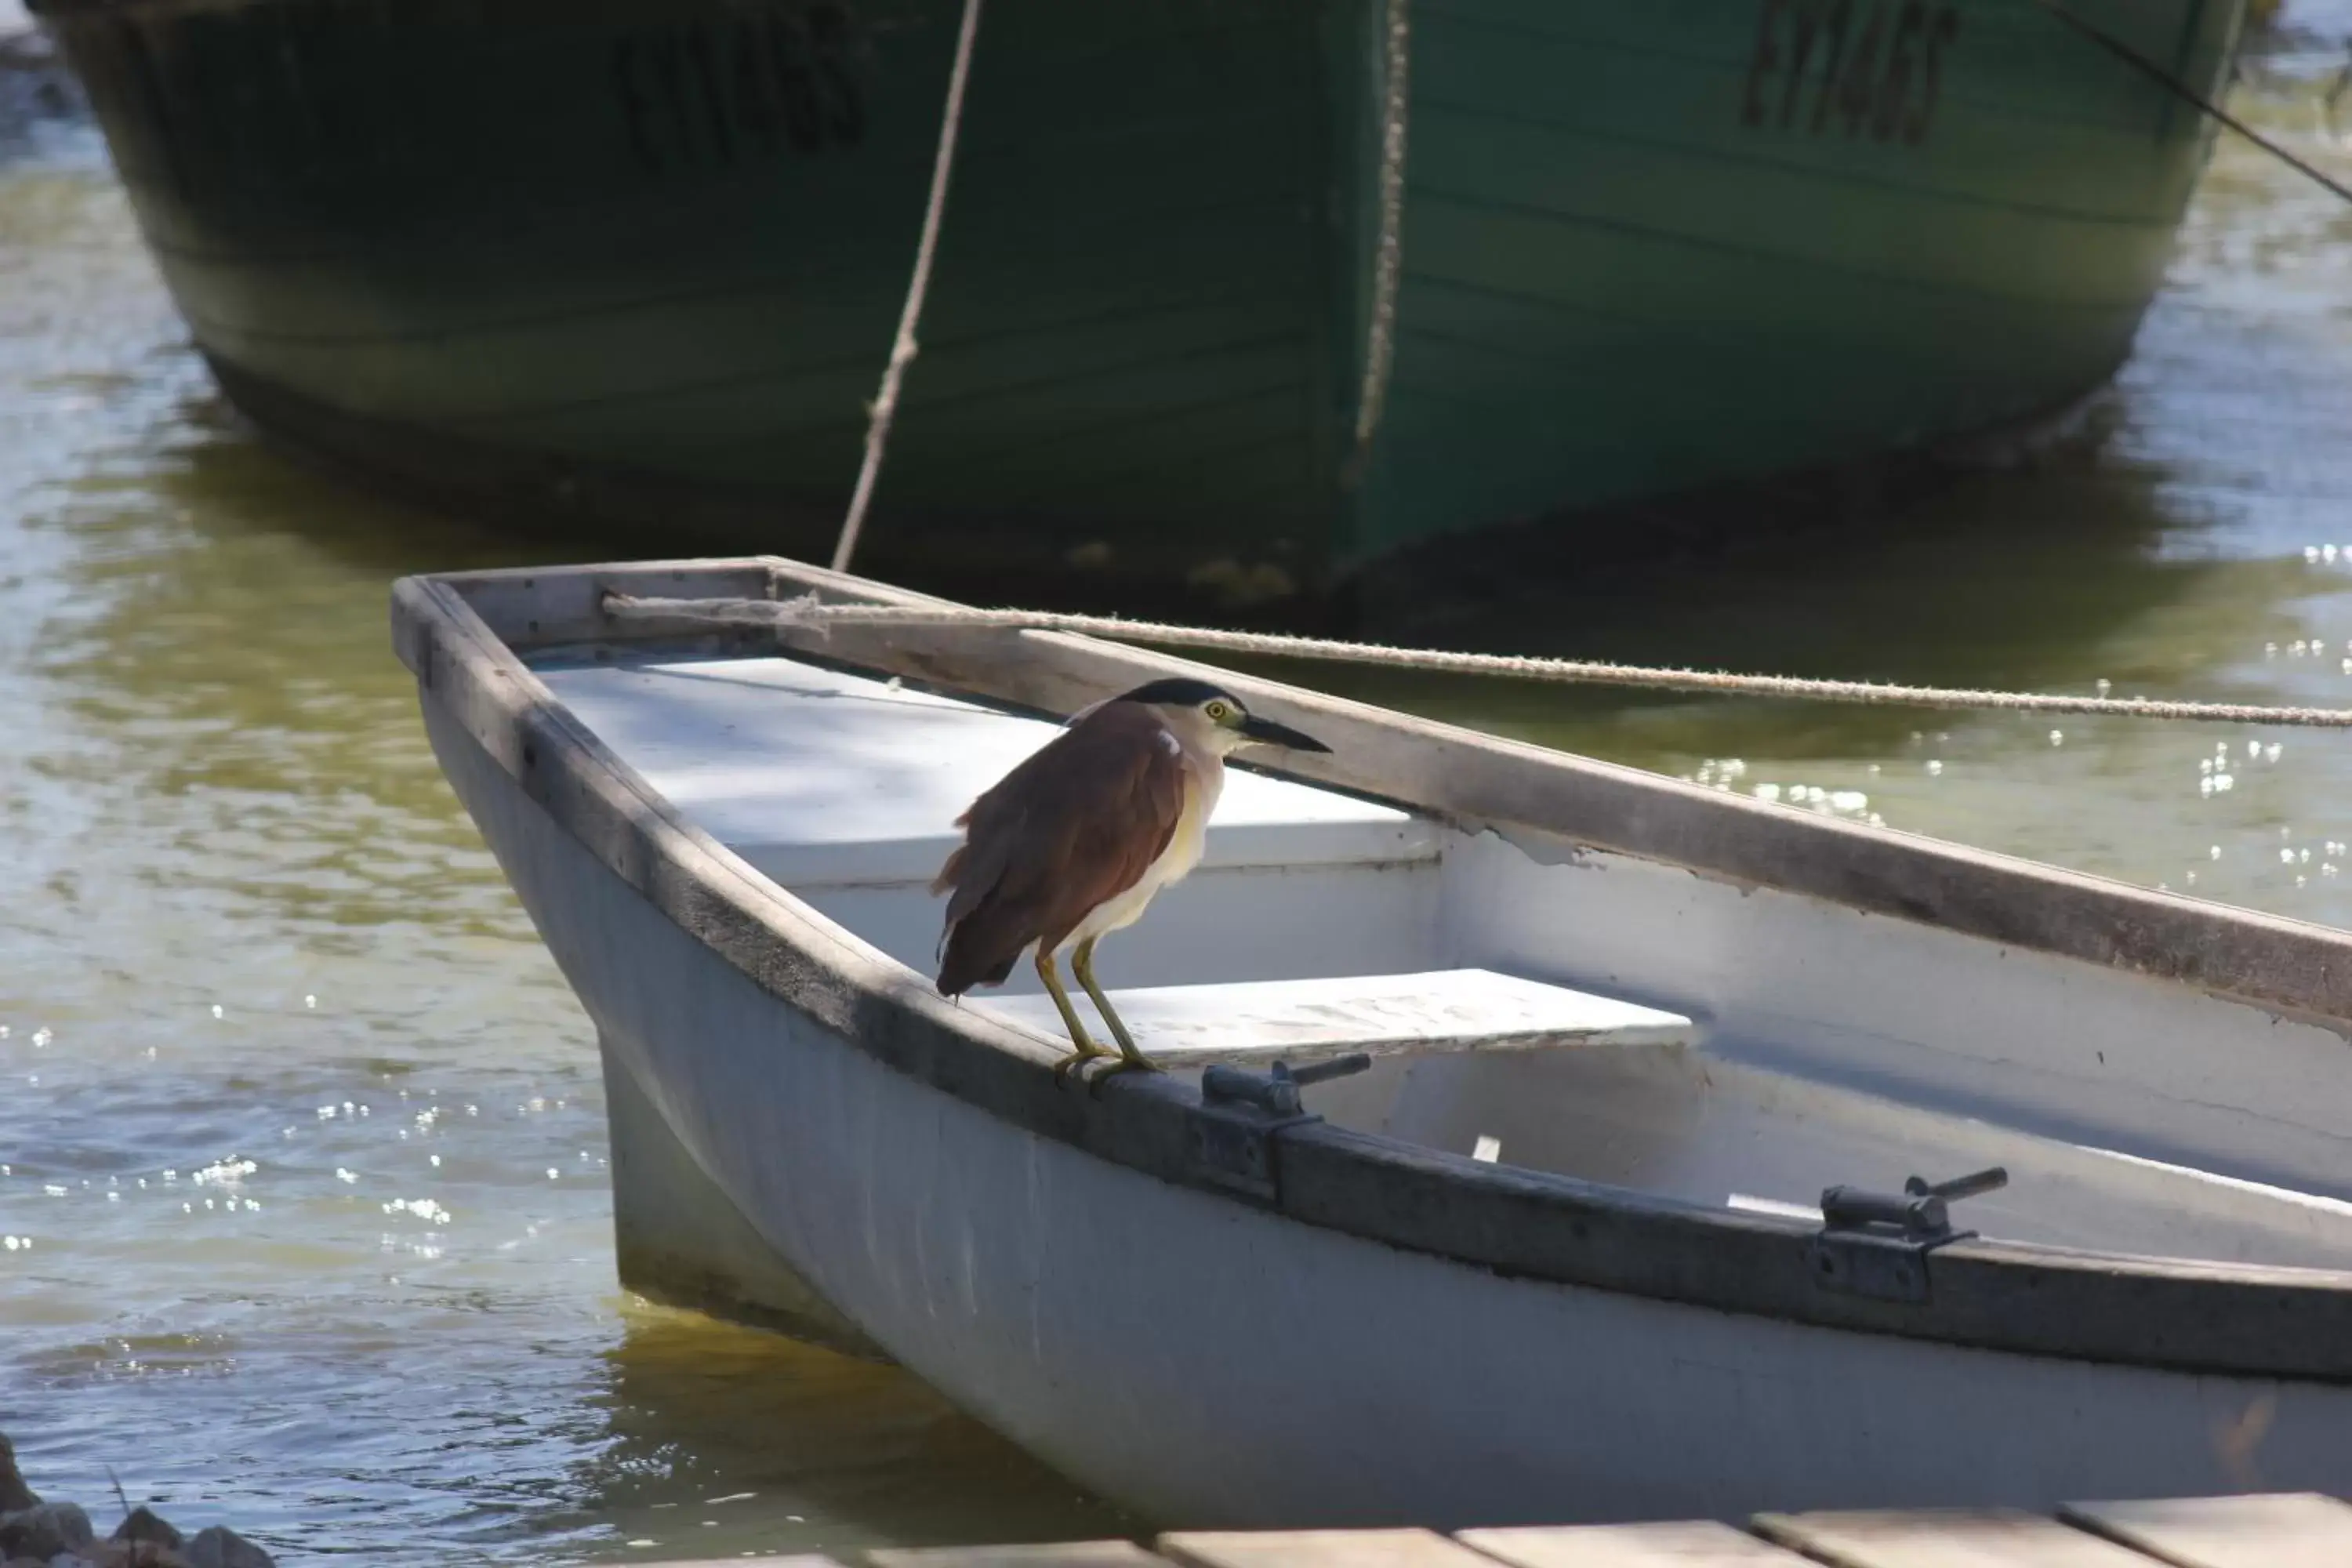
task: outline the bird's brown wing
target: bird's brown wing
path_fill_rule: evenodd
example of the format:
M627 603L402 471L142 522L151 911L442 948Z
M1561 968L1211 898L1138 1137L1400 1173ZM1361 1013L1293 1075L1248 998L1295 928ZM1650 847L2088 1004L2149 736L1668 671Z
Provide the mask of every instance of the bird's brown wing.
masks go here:
M1155 715L1133 705L1112 704L1064 731L979 797L959 820L967 835L931 885L933 893L949 892L938 987L944 994L959 994L977 984L1001 984L1031 942L1056 944L1095 907L1134 886L1171 839L1184 805L1185 775L1181 755Z

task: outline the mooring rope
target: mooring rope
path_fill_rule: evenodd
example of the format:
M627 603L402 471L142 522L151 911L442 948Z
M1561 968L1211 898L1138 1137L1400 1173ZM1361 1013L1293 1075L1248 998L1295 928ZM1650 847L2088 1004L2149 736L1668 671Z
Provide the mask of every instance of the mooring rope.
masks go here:
M1407 0L1387 0L1384 16L1383 84L1381 141L1377 184L1377 224L1364 366L1355 430L1355 466L1360 474L1369 462L1370 447L1382 415L1395 353L1396 318L1402 277L1402 235L1409 122L1411 50Z
M2352 710L2033 693L1746 674L1559 658L1435 650L1065 613L954 606L896 606L820 602L814 594L785 601L645 597L608 592L603 606L614 618L801 628L824 633L833 627L949 626L1066 632L1120 641L1248 656L1341 663L1408 671L1839 703L2334 728L2352 727Z
M957 44L950 76L929 189L912 274L881 383L870 409L861 470L831 560L834 571L846 571L855 553L879 474L906 369L919 353L916 332L926 299L950 179L982 0L964 0Z
M2064 26L2157 82L2159 86L2347 202L2352 202L2352 189L2255 130L2172 75L2167 68L2117 37L2080 16L2058 0L2032 0L2033 4Z

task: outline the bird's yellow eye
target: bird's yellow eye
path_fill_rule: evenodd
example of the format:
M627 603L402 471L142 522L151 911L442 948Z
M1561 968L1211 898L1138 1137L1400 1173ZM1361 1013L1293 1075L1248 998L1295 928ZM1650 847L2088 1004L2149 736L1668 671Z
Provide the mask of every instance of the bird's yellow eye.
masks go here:
M1229 704L1222 700L1212 700L1204 708L1205 716L1214 722L1223 723L1232 716L1233 710Z

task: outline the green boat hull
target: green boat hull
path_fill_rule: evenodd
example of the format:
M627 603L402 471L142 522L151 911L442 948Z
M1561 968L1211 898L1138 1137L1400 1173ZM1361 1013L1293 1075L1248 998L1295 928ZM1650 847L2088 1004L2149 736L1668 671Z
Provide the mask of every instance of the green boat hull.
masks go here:
M1572 541L1626 503L1880 458L2046 412L2099 384L2126 354L2210 142L2201 116L2023 0L998 0L983 16L934 280L861 565L1061 567L1267 596L1321 588L1507 524ZM230 396L263 424L394 479L537 510L551 506L823 555L852 485L922 220L960 7L946 0L36 0L85 84L169 289ZM2076 0L2073 8L2203 91L2217 90L2233 49L2242 0Z

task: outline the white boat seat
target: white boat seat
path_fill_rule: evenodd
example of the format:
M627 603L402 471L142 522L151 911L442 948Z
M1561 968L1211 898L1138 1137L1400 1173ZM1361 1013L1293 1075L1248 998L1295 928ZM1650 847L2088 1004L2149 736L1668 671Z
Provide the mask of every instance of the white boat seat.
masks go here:
M952 824L972 799L1055 733L1058 726L787 658L645 658L607 662L538 661L534 671L599 738L693 822L782 886L796 889L928 882L961 836ZM1433 859L1439 851L1436 825L1388 805L1239 770L1231 771L1209 831L1202 868L1358 865Z
M1108 993L1140 1049L1169 1067L1287 1061L1297 1066L1360 1051L1380 1056L1559 1047L1677 1045L1690 1042L1695 1025L1685 1016L1560 986L1478 969L1458 969L1422 973L1140 988ZM1068 1037L1051 999L1043 994L975 996L966 1003L1066 1047ZM1086 997L1073 986L1073 999L1090 1032L1107 1047L1112 1043Z

